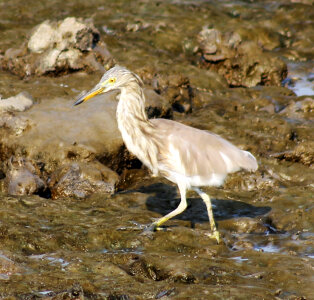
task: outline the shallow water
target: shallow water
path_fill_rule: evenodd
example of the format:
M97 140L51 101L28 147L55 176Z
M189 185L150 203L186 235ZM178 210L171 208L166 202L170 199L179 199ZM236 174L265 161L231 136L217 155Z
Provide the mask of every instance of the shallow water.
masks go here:
M311 287L313 260L313 234L308 226L313 218L312 205L298 200L305 192L294 190L293 194L285 190L280 193L281 203L277 203L276 192L269 192L269 199L261 202L249 195L242 192L239 196L227 189L218 193L225 196L214 197L215 211L223 241L220 246L207 236L208 226L205 212L200 200L192 193L188 210L177 219L169 222L165 232L156 232L152 239L141 234L141 226L149 223L161 214L155 212L155 206L164 215L179 200L177 195L173 198L174 188L166 184L152 184L148 178L143 184L147 192L141 187L138 191L121 192L111 197L95 195L89 199L78 201L63 199L51 201L37 197L3 197L0 205L1 219L6 221L0 223L1 241L1 261L8 262L3 264L1 271L1 292L27 296L37 291L42 296L50 291L57 292L65 291L76 282L80 283L86 295L129 295L136 298L153 298L164 290L172 290L172 297L180 299L192 296L198 300L208 293L214 293L218 298L226 296L228 291L240 298L251 297L271 299L277 290L281 290L282 295L290 296L311 295ZM291 217L296 206L306 206L302 213L302 220L296 220L296 215L288 221L292 230L279 230L280 224L272 224L273 221L286 223L285 216L281 213L273 219L271 211L267 216L257 213L258 208L263 214L262 208L272 207L273 214L277 206L282 210L291 212ZM233 197L247 201L225 200L229 192ZM250 219L250 228L246 228L249 221L245 219ZM240 213L240 217L233 216Z
M289 103L303 100L302 95L313 95L313 63L308 59L307 38L301 45L303 31L311 37L311 8L302 4L292 4L288 1L256 1L252 3L240 1L161 1L157 2L143 1L128 3L124 1L50 1L43 3L29 1L27 6L20 0L0 3L0 54L9 47L18 47L32 27L47 19L61 19L68 16L92 17L113 55L119 63L135 70L142 68L168 76L178 73L188 76L195 94L192 112L187 114L175 112L174 117L178 121L217 133L257 155L260 168L256 174L240 173L230 176L223 188L205 188L212 198L215 216L223 241L219 245L208 237L209 225L204 204L194 193L188 194L189 206L186 212L166 224L165 231L158 231L151 237L140 234L146 225L175 208L179 202L179 196L175 186L162 179L152 179L144 170L129 170L115 195L95 195L83 200L70 198L54 200L33 196L16 196L0 195L0 299L33 299L57 296L63 298L112 299L313 299L314 235L313 166L305 163L307 158L288 156L296 146L313 140L313 110L288 114L280 113ZM215 75L209 79L207 71L197 67L193 52L195 36L206 25L214 25L224 30L240 26L249 39L259 38L265 49L294 60L288 62L288 89L282 87L228 88L225 81ZM22 80L1 70L0 95L5 98L26 90L30 92L37 103L47 101L52 114L55 106L65 105L68 109L80 91L90 89L102 75L75 73L59 77L29 78ZM290 43L289 34L295 34L297 54L281 45ZM256 24L266 30L256 31ZM310 156L309 149L303 153Z
M295 92L297 96L313 96L314 94L314 61L310 62L302 63L292 63L292 62L288 64L289 73L288 78L292 79L288 86Z

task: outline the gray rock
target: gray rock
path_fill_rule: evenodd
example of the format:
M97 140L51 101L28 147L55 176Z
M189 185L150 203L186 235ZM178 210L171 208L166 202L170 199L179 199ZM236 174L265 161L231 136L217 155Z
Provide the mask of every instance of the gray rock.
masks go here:
M121 171L127 166L129 161L136 159L125 150L121 136L116 124L116 107L117 103L115 94L102 95L79 106L73 107L73 101L67 102L61 98L50 99L46 101L39 102L30 109L22 113L2 113L0 120L0 156L4 162L12 156L23 157L42 165L41 176L46 182L52 173L55 179L49 186L55 195L75 195L79 197L84 197L93 191L112 192L116 180L107 180L104 174L110 173L107 169L106 173L99 165L99 161L113 169ZM170 108L168 103L151 89L146 89L145 93L148 99L146 108L150 115L156 117L168 114ZM72 165L74 160L79 163L86 163L94 167L98 175L94 175L89 179L80 179L81 174L89 174L91 170L87 171L88 167L80 165L78 171L74 167L70 170L67 166ZM18 175L24 178L31 178L28 168L19 168ZM28 193L36 192L36 182L33 177L31 186ZM0 168L7 177L12 178L8 173L7 168L2 167L0 162ZM71 184L76 185L71 188Z

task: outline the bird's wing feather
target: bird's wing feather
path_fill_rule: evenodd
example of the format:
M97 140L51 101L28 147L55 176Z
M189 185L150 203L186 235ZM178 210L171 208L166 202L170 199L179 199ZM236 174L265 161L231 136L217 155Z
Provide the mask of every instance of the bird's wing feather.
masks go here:
M246 151L241 150L224 139L219 136L209 132L184 125L178 122L165 119L153 119L149 121L156 127L157 138L160 145L159 154L159 162L177 173L187 176L200 176L205 178L215 174L225 175L229 173L237 171L241 168L252 170L257 169L257 164L253 155Z

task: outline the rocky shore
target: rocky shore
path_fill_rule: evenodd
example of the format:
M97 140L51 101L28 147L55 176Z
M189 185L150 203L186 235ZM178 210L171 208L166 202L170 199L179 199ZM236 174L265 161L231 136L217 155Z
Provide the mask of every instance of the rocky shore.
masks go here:
M5 4L0 4L0 31L3 37L0 42L0 225L0 299L236 299L310 299L313 295L311 284L313 269L314 88L313 79L314 12L312 1L260 1L239 3L222 1L171 2L165 1L132 3L127 10L125 1L110 3L95 0L95 6L54 1L40 8L31 0L29 8L22 9L22 1L14 0L16 6L21 8L24 27L16 25L16 14L4 10ZM115 93L99 96L80 107L72 107L76 97L96 84L104 72L116 63L126 66L140 76L145 83L146 111L150 118L168 118L221 135L242 149L252 152L258 158L259 168L254 174L240 172L229 176L222 189L206 188L213 199L214 211L223 242L217 246L207 235L209 227L205 208L196 194L190 193L188 211L168 223L167 231L158 232L150 239L141 235L143 227L176 207L180 201L175 187L163 179L150 177L149 173L125 147L117 127L115 112L117 103ZM65 13L49 13L52 3Z

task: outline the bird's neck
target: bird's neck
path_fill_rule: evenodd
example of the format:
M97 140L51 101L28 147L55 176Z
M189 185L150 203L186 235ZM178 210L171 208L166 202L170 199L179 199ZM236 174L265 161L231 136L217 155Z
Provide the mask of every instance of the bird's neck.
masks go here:
M119 102L117 108L117 117L118 127L121 133L124 142L129 151L138 157L153 173L157 175L157 145L155 142L153 137L154 133L154 128L151 122L149 121L145 112L145 96L142 87L136 83L129 83L127 87L122 87Z
M121 92L119 101L117 109L117 116L118 122L123 123L128 123L134 121L145 122L149 122L147 116L145 112L145 98L144 93L142 88L139 84L134 82L135 83L131 83L126 87L121 88Z

